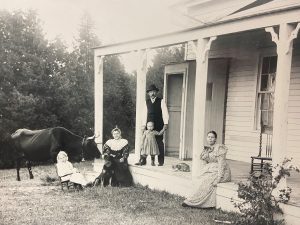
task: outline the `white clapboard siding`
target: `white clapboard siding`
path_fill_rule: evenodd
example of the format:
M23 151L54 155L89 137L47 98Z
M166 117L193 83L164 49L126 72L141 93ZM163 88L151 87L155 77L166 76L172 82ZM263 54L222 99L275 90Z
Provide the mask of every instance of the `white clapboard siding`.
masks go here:
M244 76L246 77L232 77L230 78L230 82L252 82L256 81L256 78L254 77L248 76Z
M250 112L236 112L228 111L227 110L226 115L230 116L243 117L249 117L249 119L252 115L252 113Z
M289 96L289 101L300 101L300 96Z
M299 87L300 89L299 81L300 83L300 81L296 76L295 79L291 79L290 88L290 89L295 90L300 90ZM294 81L296 82L293 82Z
M299 119L295 119L289 118L288 121L289 124L300 124L300 117Z
M253 121L256 90L256 65L257 61L252 56L250 60L246 54L243 57L235 58L231 60L228 82L228 89L226 107L225 134L225 143L229 150L227 156L229 159L249 162L251 156L257 154L258 144L257 133L253 132Z
M252 112L252 107L250 106L245 106L233 105L235 106L231 106L230 108L231 109L227 111L229 112Z
M250 101L241 101L240 103L239 101L239 106L242 107L252 107L253 103ZM234 107L237 105L236 102L237 101L227 101L227 106Z
M247 101L248 102L252 102L253 100L253 96L242 97L240 96L230 96L232 97L227 97L227 102L243 102Z
M293 119L299 119L300 117L300 113L298 112L288 112L288 116L291 120L290 119L291 123L290 124L294 123L293 122Z
M226 118L226 122L234 121L237 122L251 122L252 120L251 118L245 117L236 117L227 115Z
M263 43L267 46L272 46L271 38L261 41L265 36L264 32L261 37L256 32L247 34L247 36L239 35L223 37L218 38L213 44L210 53L210 57L214 58L223 57L231 57L230 64L228 82L228 89L226 101L225 134L225 143L229 149L227 157L230 159L250 162L250 157L258 154L259 148L259 140L260 132L255 129L255 112L257 79L259 56L259 50L252 47L259 43ZM294 46L294 53L292 66L288 116L289 116L288 145L288 156L292 156L296 162L300 162L300 148L296 148L300 145L300 43ZM263 150L265 146L265 140L263 137Z
M226 135L231 136L237 136L241 138L241 140L245 140L243 139L247 140L244 138L252 138L250 137L254 138L259 137L259 133L258 131L256 132L251 132L250 130L246 129L243 131L226 131Z
M300 53L299 55L300 46L295 47L292 63L290 89L289 101L288 116L289 116L288 121L288 146L287 153L288 157L292 157L294 162L300 166Z
M288 129L289 127L289 131L291 132L295 132L298 133L298 131L300 128L300 124L292 123L290 123Z
M231 120L227 120L225 124L229 127L229 126L244 127L251 127L252 123L252 121L239 121Z
M237 87L248 87L248 83L243 81L234 81L236 82L230 81L232 82L228 84L229 89L230 88ZM252 79L251 80L252 82Z
M298 141L300 138L300 134L299 133L292 130L289 130L288 135L288 141Z
M228 97L238 97L236 96L243 97L249 97L253 96L253 93L249 92L239 92L229 91L228 93Z
M294 66L291 70L292 75L293 74L298 73L300 72L300 66Z
M230 67L226 108L225 133L225 144L229 147L228 158L231 159L249 162L250 156L257 155L259 147L259 132L254 129L255 104L257 75L257 60L244 56L237 59L232 59ZM297 51L294 55L292 68L290 90L288 115L289 119L288 144L287 155L293 158L296 164L300 164L300 55ZM263 139L263 147L265 142Z
M288 95L293 96L300 96L300 89L290 89L290 94ZM298 86L298 88L299 88L299 87Z
M300 106L290 105L289 104L288 112L291 113L299 113L300 111Z

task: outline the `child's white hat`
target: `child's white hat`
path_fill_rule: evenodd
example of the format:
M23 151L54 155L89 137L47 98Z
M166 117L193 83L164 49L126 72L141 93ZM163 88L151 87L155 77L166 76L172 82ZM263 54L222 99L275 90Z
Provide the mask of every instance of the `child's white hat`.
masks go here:
M60 159L64 157L66 157L68 161L68 156L66 152L64 151L60 151L57 156L57 161L58 163Z

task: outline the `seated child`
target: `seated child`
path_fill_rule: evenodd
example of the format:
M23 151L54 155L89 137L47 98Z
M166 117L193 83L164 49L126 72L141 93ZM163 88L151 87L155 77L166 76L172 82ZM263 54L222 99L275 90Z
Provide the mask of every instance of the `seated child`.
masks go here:
M85 186L89 183L88 182L84 177L84 176L77 171L77 169L73 167L72 163L68 161L68 157L66 152L62 151L60 151L57 156L57 164L56 164L58 176L61 178L61 181L69 181L75 184L78 184L80 187Z

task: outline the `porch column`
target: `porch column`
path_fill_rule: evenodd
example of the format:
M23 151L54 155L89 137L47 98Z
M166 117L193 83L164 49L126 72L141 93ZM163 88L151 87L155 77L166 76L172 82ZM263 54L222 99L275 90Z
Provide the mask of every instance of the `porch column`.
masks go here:
M205 127L206 95L207 84L208 68L208 54L210 47L211 43L217 38L215 36L210 38L202 38L198 39L197 43L196 58L196 70L195 87L194 110L193 143L193 149L192 172L192 179L195 179L200 169L201 165L200 155L205 144L204 142L205 134Z
M95 70L94 73L94 113L94 119L95 133L96 137L95 141L97 144L98 149L102 152L103 140L103 62L104 56L95 56L94 59Z
M274 98L273 126L272 153L273 162L272 160L273 167L282 162L286 156L287 150L288 124L288 101L289 95L290 79L292 56L292 51L293 39L297 37L298 31L300 27L299 23L295 31L293 26L285 23L280 25L279 32L279 37L275 32L273 28L266 28L266 31L270 32L272 36L272 40L277 44L277 56L278 54L277 65L276 80ZM278 190L286 187L286 181L285 179L278 185ZM273 172L273 177L278 174L278 170Z
M138 58L137 79L136 100L136 120L135 141L135 155L138 160L140 157L140 150L141 142L142 130L141 132L142 124L142 116L141 112L142 108L145 103L146 83L147 63L147 50L140 50L138 53Z

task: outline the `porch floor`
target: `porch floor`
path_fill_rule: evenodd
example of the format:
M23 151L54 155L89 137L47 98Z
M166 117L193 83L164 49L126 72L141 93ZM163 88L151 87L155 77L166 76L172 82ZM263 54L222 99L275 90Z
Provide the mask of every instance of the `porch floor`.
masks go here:
M175 165L179 163L183 162L189 165L192 170L192 160L186 161L182 161L176 158L172 157L165 157L165 163L163 167L155 166L151 166L150 162L150 157L147 158L147 164L144 166L137 166L133 164L139 161L138 160L135 155L131 154L129 158L129 163L134 172L138 170L142 170L146 172L154 172L166 176L166 175L180 178L191 182L192 177L191 172L187 172L175 171L172 169L172 165ZM231 169L232 177L232 183L236 183L243 180L246 180L249 174L250 168L250 163L232 160L228 160ZM287 178L287 185L292 189L291 198L288 204L300 207L300 173L291 173L291 177Z

